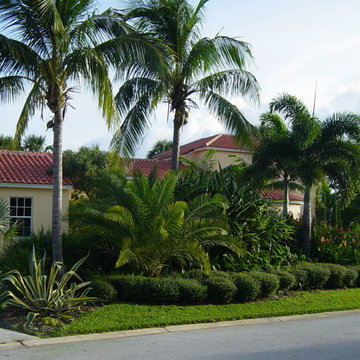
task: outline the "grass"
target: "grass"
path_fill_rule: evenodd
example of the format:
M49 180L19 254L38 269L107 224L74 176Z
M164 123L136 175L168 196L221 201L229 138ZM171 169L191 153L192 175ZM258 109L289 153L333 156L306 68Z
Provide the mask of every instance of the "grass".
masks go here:
M245 319L260 318L279 316L294 315L332 311L351 310L360 308L360 289L346 289L330 291L319 290L310 292L296 292L276 300L270 300L241 304L217 305L177 306L173 305L163 306L127 304L115 304L107 305L83 316L70 324L66 325L61 331L56 333L55 336L78 334L96 333L134 329L194 323L212 322Z

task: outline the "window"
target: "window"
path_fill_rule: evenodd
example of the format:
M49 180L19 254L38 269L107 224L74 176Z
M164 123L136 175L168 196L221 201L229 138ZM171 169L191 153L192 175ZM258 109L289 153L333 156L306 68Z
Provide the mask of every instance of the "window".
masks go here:
M31 232L32 224L32 198L14 197L10 197L10 224L12 225L16 222L18 226L18 236L29 236Z

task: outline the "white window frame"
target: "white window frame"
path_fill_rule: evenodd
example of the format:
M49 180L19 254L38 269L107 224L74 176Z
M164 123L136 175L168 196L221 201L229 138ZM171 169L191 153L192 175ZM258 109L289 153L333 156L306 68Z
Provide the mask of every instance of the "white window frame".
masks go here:
M24 234L24 225L20 224L20 228L21 232L18 236L20 237L24 236L28 236L30 235L32 231L33 221L33 199L34 198L30 197L11 196L9 200L10 208L10 221L15 220L16 221L28 219L30 220L30 223L29 234ZM23 215L17 215L17 210L20 208L24 209L23 210ZM20 198L24 200L24 204L20 207L18 203ZM25 215L25 210L30 208L30 217L29 215ZM30 207L25 205L28 198L31 202L31 203ZM16 199L16 205L11 205L11 201L12 199ZM14 207L15 211L15 215L11 215L11 211Z

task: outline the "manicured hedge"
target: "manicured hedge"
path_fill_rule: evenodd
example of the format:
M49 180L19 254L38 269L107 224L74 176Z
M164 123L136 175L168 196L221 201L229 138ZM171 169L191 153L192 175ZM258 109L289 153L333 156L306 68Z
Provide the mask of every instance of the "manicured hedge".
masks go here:
M184 273L162 278L148 278L140 276L118 275L110 276L103 278L115 288L119 301L155 304L178 304L185 305L189 304L210 303L224 304L232 302L245 302L270 297L281 291L292 289L300 289L307 290L329 288L360 287L360 266L345 267L341 265L309 263L303 262L287 270L271 269L267 271L254 271L237 273L213 272L209 273L198 270L189 271ZM102 282L94 282L98 288L93 295L104 298L106 296L110 302L112 297L110 287Z
M112 285L108 282L104 280L96 280L91 282L89 287L92 289L90 291L88 296L97 297L101 300L106 300L104 301L112 302L116 300L117 296L117 292L113 285Z

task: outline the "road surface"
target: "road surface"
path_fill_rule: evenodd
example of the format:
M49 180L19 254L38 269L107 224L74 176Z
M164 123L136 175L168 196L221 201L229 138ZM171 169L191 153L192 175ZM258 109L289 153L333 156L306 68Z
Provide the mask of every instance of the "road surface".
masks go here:
M241 326L218 329L204 330L133 337L56 345L39 346L28 348L4 349L0 351L0 360L20 360L18 359L35 360L169 360L295 360L333 360L337 359L346 360L360 360L360 314L350 314L326 318L319 318L282 322L273 322L259 325Z

